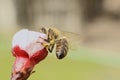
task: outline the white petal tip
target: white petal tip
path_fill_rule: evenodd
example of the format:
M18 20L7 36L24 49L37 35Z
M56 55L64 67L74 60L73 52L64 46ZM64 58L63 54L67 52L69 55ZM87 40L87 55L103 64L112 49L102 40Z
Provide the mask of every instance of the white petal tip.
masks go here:
M39 37L41 37L47 39L47 35L42 33L33 31L29 31L28 29L23 29L15 33L15 35L13 37L12 43L12 47L16 46L17 45L22 49L28 52L28 54L33 54L35 52L44 48L44 46L43 46L39 43L36 42L39 40L42 40L40 42L43 42L43 40L39 39Z

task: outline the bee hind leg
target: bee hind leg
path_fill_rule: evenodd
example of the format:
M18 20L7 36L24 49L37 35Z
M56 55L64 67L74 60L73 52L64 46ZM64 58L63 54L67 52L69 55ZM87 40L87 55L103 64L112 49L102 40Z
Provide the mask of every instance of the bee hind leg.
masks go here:
M54 43L53 45L49 46L48 49L48 50L51 54L55 45Z

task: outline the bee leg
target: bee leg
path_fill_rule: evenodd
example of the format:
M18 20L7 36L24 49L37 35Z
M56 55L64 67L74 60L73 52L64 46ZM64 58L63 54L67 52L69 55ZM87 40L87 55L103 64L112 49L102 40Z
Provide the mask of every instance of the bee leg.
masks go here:
M41 32L45 34L47 34L47 32L46 28L42 27L40 30L40 32Z
M55 43L55 40L53 39L50 40L42 38L43 37L38 37L44 40L44 42L37 41L37 43L42 43L40 44L47 48L50 53L52 53Z
M49 52L52 53L53 49L55 45L55 40L53 39L51 40L50 41L50 45L48 47Z
M49 46L49 43L43 42L45 43L41 43L41 45L43 45L45 47Z
M42 43L40 44L44 46L45 47L46 47L50 45L48 40L41 37L38 37L44 40L44 42L37 41L36 43Z
M54 44L50 46L49 45L48 50L51 54L53 50L55 44Z

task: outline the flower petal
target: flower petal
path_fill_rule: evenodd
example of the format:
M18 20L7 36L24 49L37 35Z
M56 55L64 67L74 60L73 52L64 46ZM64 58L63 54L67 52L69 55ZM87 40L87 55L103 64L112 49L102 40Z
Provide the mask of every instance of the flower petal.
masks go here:
M44 42L44 40L39 38L40 37L45 38L43 39L47 39L47 35L39 32L32 31L26 30L28 29L24 29L19 31L14 35L12 43L12 48L13 48L17 45L22 49L26 51L29 55L32 55L36 52L43 49L45 47L39 43L36 42L39 40L39 42Z

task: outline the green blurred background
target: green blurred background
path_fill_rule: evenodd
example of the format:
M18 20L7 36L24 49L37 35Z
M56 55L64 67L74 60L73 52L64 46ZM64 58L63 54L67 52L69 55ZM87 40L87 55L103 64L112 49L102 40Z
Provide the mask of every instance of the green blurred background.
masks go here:
M120 80L120 75L119 77L120 71L120 38L119 33L120 35L120 9L119 11L120 5L120 1L118 0L4 0L0 0L0 70L1 72L0 79L5 80L11 79L10 78L13 63L15 59L12 55L11 52L12 38L15 32L21 29L26 28L33 30L39 31L40 26L41 27L55 27L61 30L75 33L74 35L68 36L70 37L72 42L76 44L70 47L74 48L70 50L67 56L62 60L58 60L55 55L55 53L49 54L46 59L39 63L34 69L36 72L30 76L31 77L27 80ZM81 39L83 40L81 43ZM82 38L78 38L81 37L82 35Z

